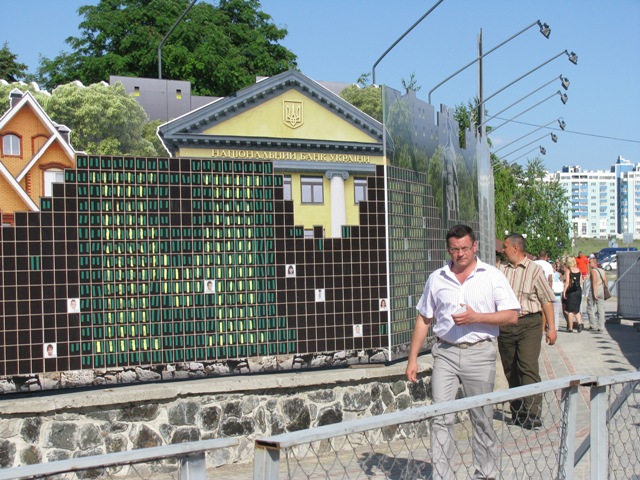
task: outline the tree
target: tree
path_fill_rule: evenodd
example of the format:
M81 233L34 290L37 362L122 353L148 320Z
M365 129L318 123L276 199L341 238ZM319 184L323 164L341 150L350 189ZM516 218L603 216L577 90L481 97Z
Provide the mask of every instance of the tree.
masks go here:
M340 96L345 100L354 106L378 121L382 123L382 104L381 89L369 83L370 74L368 73L360 76L356 84L352 84L341 91Z
M549 182L545 180L546 172L541 160L538 158L528 161L527 167L513 166L512 172L516 182L516 187L510 203L507 207L512 211L510 219L513 223L504 229L512 233L526 234L528 252L535 255L542 249L546 250L552 258L559 257L565 250L565 246L569 244L569 225L566 213L568 198L566 192L557 180ZM509 165L505 161L502 165Z
M515 224L514 214L512 207L515 201L515 197L518 193L518 184L516 175L516 171L520 166L516 164L511 166L507 161L501 161L492 155L492 160L494 180L494 202L496 237L502 239L505 231L513 232Z
M277 43L286 36L287 30L276 26L269 15L261 11L259 0L221 0L216 8L208 2L199 2L192 7L168 38L162 49L162 77L190 81L195 95L226 96L254 83L256 76L270 76L296 67L296 55ZM71 53L64 52L52 59L42 58L38 74L41 82L49 88L76 80L89 84L108 80L110 75L132 76L154 78L158 75L158 45L190 4L191 0L101 0L97 5L82 6L78 12L85 18L79 25L81 32L80 37L70 37L65 41L73 48Z
M160 154L151 142L143 137L144 129L149 120L143 109L132 96L126 93L121 83L111 86L101 83L85 87L77 82L73 82L55 89L48 103L47 112L54 121L65 125L71 129L71 143L75 149L98 155L123 155L154 156Z
M18 62L16 54L12 53L8 46L8 42L5 42L3 47L0 51L0 79L4 79L8 82L15 82L19 80L24 79L27 75L26 71L27 65Z
M48 92L39 90L36 84L26 84L19 82L15 82L4 85L0 83L0 117L9 107L9 95L12 90L17 89L23 92L23 93L29 91L43 108L46 110L48 102L51 96Z
M465 148L466 144L466 132L470 127L472 121L476 126L479 125L478 112L478 106L479 100L476 96L473 100L468 100L467 105L461 104L456 106L454 112L454 117L459 125L459 140L461 148ZM491 132L491 127L487 125L486 130L487 135ZM487 136L487 142L490 147L492 144L491 139Z
M417 80L415 77L415 72L411 72L409 79L407 80L403 78L401 81L403 88L405 88L405 92L407 93L410 91L418 92L421 88L422 87L417 84Z

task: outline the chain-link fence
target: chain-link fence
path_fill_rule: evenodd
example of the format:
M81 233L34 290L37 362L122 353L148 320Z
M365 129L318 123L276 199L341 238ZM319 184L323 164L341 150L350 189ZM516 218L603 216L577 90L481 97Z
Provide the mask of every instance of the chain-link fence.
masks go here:
M299 431L256 440L253 476L249 465L231 465L232 449L247 448L246 439L238 438L207 440L53 462L0 470L0 480L35 478L78 479L164 479L197 480L209 478L269 480L284 479L391 479L398 480L442 478L459 479L474 478L477 469L494 478L561 479L581 478L621 480L640 478L640 371L608 377L574 376L477 396ZM477 412L483 407L492 413L488 424L495 435L486 457L478 447L481 437L473 426L478 424ZM446 435L434 434L434 426L444 419ZM521 406L524 398L524 405L536 405L537 415ZM444 461L434 461L434 452L443 452ZM513 421L518 418L535 419L540 421Z
M33 465L27 465L10 469L0 469L0 480L29 479L80 480L94 479L145 480L188 480L205 479L207 464L215 463L231 456L224 454L231 448L237 448L240 443L239 438L223 438L155 447L130 451L83 457Z
M578 456L590 449L592 479L602 479L623 480L640 478L640 372L606 377L599 377L596 383L591 387L591 433L578 450Z
M604 479L640 478L640 443L637 435L640 425L639 373L611 377L599 383L594 377L575 376L480 396L357 420L256 440L254 480L297 479L422 479L440 478L457 479L476 478L477 473L496 478L543 478L556 479L575 478L578 471L581 478ZM496 441L494 450L477 448L479 437L474 432L474 417L467 411L489 406L493 413L492 423ZM447 443L433 429L442 421L451 420ZM533 422L520 401L526 398L532 401L523 403L535 405L538 413ZM444 449L446 462L433 457ZM590 442L596 446L596 452L588 455ZM589 403L600 403L590 410ZM598 457L600 451L604 451L604 459ZM482 453L491 452L489 460ZM598 397L601 388L603 398Z

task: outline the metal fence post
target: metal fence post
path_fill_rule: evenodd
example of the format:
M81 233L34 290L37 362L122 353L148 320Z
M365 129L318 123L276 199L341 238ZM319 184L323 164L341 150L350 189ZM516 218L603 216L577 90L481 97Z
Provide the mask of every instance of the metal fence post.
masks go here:
M607 478L608 462L608 445L607 412L608 408L607 393L607 386L593 385L590 390L590 411L591 423L590 427L591 451L591 480L597 480Z
M259 440L256 439L254 453L254 471L253 480L278 480L279 476L280 456L280 449L278 445L272 443Z
M567 394L564 407L566 414L566 424L561 439L565 448L560 448L558 461L559 469L559 473L558 477L570 480L573 478L574 464L575 440L576 440L578 399L580 381L576 381L571 383L567 389ZM560 472L565 472L565 477L560 476Z
M181 457L180 461L179 476L179 480L206 480L206 466L205 453L203 452L196 453L198 454Z

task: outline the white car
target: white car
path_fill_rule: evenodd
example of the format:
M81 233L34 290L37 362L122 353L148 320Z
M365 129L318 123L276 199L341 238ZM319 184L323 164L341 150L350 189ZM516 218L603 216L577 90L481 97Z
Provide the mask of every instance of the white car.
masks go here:
M602 268L607 271L616 270L617 270L617 258L615 255L613 256L602 263Z

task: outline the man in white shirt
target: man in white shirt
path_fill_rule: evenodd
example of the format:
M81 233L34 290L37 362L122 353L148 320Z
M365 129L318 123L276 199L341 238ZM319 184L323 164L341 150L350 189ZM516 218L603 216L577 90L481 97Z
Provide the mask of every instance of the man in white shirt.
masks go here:
M456 225L446 235L447 247L451 260L448 264L432 273L429 277L417 306L418 313L412 337L406 372L409 381L417 382L417 357L432 322L437 341L432 349L434 363L431 381L433 403L455 400L461 382L466 396L473 396L492 392L494 388L497 355L493 341L499 333L499 326L517 323L520 306L506 277L496 268L476 258L477 244L473 230L465 225ZM498 440L492 425L493 407L487 406L470 410L473 427L473 457L476 470L474 478L496 478L497 472ZM431 444L434 479L455 479L455 473L452 467L455 449L453 423L454 415L448 414L433 418L431 426Z
M553 288L553 268L549 260L549 256L545 250L540 250L536 259L534 262L542 267L545 277L549 284L549 286ZM543 334L548 327L548 322L545 316L544 310L542 311L543 323ZM554 325L559 324L555 321L558 319L554 319Z
M545 277L548 281L551 288L553 285L553 268L549 260L549 256L545 250L540 250L539 254L534 262L542 267Z

